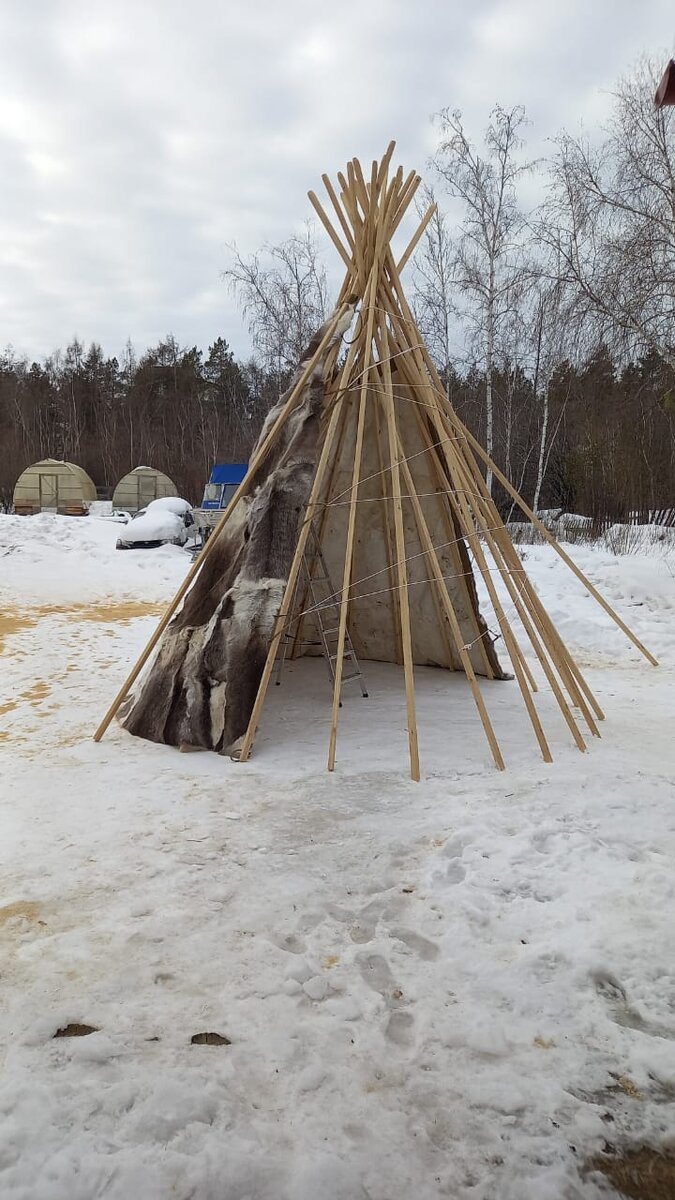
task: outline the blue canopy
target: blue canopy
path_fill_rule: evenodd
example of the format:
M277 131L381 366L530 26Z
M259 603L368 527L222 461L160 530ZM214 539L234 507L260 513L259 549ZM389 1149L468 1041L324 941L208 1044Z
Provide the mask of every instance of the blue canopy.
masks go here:
M239 484L244 478L248 469L248 464L217 464L213 466L209 483L214 484Z

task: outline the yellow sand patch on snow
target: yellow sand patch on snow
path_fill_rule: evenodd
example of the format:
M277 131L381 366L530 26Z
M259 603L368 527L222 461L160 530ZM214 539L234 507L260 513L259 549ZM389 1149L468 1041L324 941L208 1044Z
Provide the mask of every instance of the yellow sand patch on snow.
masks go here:
M0 654L3 651L5 638L16 633L33 626L37 623L38 617L32 613L11 609L6 609L0 613Z
M167 605L162 603L133 600L101 602L94 605L79 604L67 607L55 607L51 609L40 608L41 614L45 615L49 612L60 613L67 615L68 619L104 623L113 622L127 624L132 620L142 617L162 615Z
M617 1083L624 1093L630 1097L639 1100L643 1099L643 1096L635 1083L628 1076L622 1076L618 1078Z
M51 745L67 748L81 744L86 741L91 739L92 732L90 727L84 727L78 732L71 732L58 737L52 741Z
M21 698L26 700L36 707L50 692L50 686L43 681L38 681L29 689L21 693Z
M20 918L30 921L38 921L42 906L38 902L24 901L18 901L11 904L0 907L0 927L13 919Z
M119 601L110 601L92 604L79 603L70 605L42 605L29 610L13 609L5 609L0 615L0 654L5 650L5 639L10 636L36 626L39 621L47 617L62 616L73 622L93 622L105 624L126 624L137 618L161 615L165 609L164 603L128 599Z
M34 610L38 620L50 616L65 616L68 620L104 623L126 623L137 618L162 614L166 606L159 603L129 599L118 601L104 601L93 604L51 605L44 605Z
M10 741L14 744L26 743L28 739L24 734L17 734L12 731L4 730L0 730L0 744L9 742Z

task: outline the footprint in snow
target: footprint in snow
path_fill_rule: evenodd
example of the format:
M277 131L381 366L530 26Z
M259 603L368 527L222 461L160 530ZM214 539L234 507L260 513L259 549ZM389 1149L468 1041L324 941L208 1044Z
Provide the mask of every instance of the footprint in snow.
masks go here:
M350 937L352 941L358 944L366 944L374 939L375 933L375 927L371 925L365 924L359 921L355 921L350 930Z
M400 1001L402 994L393 976L387 960L381 955L376 953L367 955L360 955L357 960L362 978L369 987L380 994L393 1006Z
M397 985L386 959L380 954L361 955L358 959L361 975L368 986L382 996L389 1010L384 1030L385 1037L394 1044L402 1048L410 1047L414 1042L414 1016L406 1008L406 1003L401 990Z
M434 872L433 876L434 882L443 887L459 885L463 882L466 876L466 869L459 859L453 858L446 866Z
M414 1018L411 1013L403 1010L395 1010L389 1016L385 1030L386 1037L397 1045L405 1047L411 1045L414 1040Z
M644 1018L628 1001L626 990L616 977L609 972L597 971L591 973L598 995L606 1001L611 1019L620 1027L634 1030L652 1037L670 1040L675 1040L675 1029L657 1025Z
M298 955L303 954L307 948L306 944L300 936L291 933L272 938L273 944L283 951L291 954Z
M390 933L391 937L403 943L420 958L426 961L435 961L439 956L440 951L438 945L414 931L403 928L391 928Z

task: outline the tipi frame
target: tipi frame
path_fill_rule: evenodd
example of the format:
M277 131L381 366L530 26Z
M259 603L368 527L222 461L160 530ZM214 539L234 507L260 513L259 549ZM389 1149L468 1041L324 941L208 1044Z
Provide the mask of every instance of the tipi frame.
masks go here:
M343 364L336 369L339 346L330 348L327 368L326 427L312 488L251 716L237 757L248 760L282 639L295 622L297 643L301 625L310 610L293 611L300 569L312 521L320 539L327 510L338 501L348 505L327 768L335 768L344 651L354 587L354 549L359 523L359 491L363 482L363 453L367 419L377 442L381 496L382 534L387 552L387 587L395 598L396 643L404 674L411 777L420 780L420 766L416 712L404 504L413 518L437 615L452 656L462 664L496 767L506 765L482 693L439 554L452 554L454 584L468 594L470 573L458 550L460 541L469 549L489 596L529 720L544 761L551 762L551 751L534 702L537 688L534 672L509 620L495 580L498 576L577 747L586 750L582 724L596 737L603 712L543 606L502 521L477 460L481 460L591 594L652 665L656 660L603 598L528 506L453 410L406 299L400 277L435 211L431 205L397 262L391 244L422 179L414 173L390 172L394 142L366 179L357 158L338 176L339 194L327 174L322 177L338 229L313 191L308 197L347 270L334 319L250 465L248 473L94 736L99 741L148 659L288 417L298 403L303 387L349 305L360 300L359 318ZM436 545L413 479L397 419L397 405L414 405L416 427L433 476L448 541ZM339 497L330 496L331 467L341 452L347 421L347 399L357 410L349 489ZM476 644L488 679L493 674L477 623Z

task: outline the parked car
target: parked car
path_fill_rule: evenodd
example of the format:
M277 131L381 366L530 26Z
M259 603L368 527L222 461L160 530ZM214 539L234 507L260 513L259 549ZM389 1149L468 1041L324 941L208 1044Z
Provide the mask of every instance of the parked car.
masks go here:
M152 548L165 544L171 544L182 546L189 540L194 521L190 504L186 500L176 497L162 497L153 501L144 509L138 511L125 527L124 533L117 539L116 549L131 549Z

